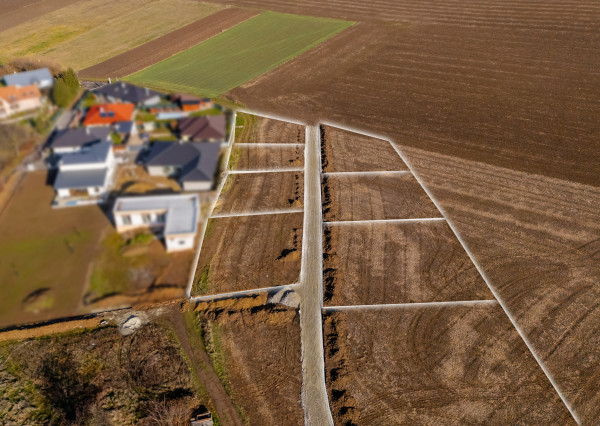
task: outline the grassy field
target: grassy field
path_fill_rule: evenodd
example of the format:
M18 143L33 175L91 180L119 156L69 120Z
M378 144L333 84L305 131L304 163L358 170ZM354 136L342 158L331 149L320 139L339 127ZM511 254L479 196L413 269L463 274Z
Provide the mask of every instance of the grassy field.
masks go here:
M5 31L0 31L0 62L8 61L17 57L30 56L36 57L45 56L50 57L65 66L70 66L77 70L93 65L172 31L176 29L222 9L222 6L202 3L192 0L156 0L149 2L142 0L130 0L123 2L116 0L89 0L78 2L68 7L56 10Z
M216 96L257 77L310 49L352 25L352 22L325 18L319 18L269 12L264 12L208 40L128 77L129 81L168 90L190 92L208 96Z
M53 210L50 205L53 195L52 188L45 185L46 177L43 171L27 174L0 218L0 282L2 286L2 296L0 300L0 326L46 318L71 314L78 309L86 282L87 273L102 233L109 227L108 219L97 206Z

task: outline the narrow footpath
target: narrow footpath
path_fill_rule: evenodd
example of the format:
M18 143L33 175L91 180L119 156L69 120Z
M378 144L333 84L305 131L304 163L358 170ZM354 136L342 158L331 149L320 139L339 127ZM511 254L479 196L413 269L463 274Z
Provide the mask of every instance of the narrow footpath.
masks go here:
M200 344L192 344L189 339L188 332L183 314L176 308L172 308L169 314L169 318L172 324L180 345L189 359L195 374L198 378L200 383L204 386L217 412L217 414L222 424L227 425L242 426L243 424L238 413L213 368L209 356Z
M306 425L333 425L325 382L325 374L322 323L322 218L321 195L321 168L319 127L307 127L307 135L305 149L304 196L304 216L302 246L302 268L300 282L300 316L302 351L302 363L303 381L301 398L304 410L304 421Z

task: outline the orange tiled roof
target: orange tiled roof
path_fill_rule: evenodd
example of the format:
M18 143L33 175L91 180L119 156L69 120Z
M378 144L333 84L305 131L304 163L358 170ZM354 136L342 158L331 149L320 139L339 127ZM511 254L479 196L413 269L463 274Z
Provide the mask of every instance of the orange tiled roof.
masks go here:
M135 106L131 103L118 103L114 104L106 104L94 105L90 107L83 122L83 125L109 125L119 121L128 121L132 119Z
M13 86L0 87L0 98L1 98L10 103L17 102L28 99L35 98L39 98L41 95L39 90L36 85L29 85L21 87Z

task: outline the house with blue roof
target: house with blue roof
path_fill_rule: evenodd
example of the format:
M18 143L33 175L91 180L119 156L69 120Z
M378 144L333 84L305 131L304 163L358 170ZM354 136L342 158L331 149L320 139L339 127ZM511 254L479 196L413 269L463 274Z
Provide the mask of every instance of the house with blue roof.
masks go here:
M35 85L40 89L47 89L52 88L54 84L54 80L48 68L39 69L4 75L3 80L6 86L15 86L22 87L31 85Z

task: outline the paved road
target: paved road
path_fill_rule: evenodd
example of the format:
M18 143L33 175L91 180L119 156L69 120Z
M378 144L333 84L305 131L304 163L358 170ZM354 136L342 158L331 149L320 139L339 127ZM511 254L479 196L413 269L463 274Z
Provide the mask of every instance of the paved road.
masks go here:
M304 194L304 203L305 209L303 231L302 273L300 283L301 300L300 305L300 316L302 351L302 367L303 375L302 398L306 425L333 425L325 383L325 374L322 327L322 236L320 147L318 127L309 127L307 136L305 153Z

